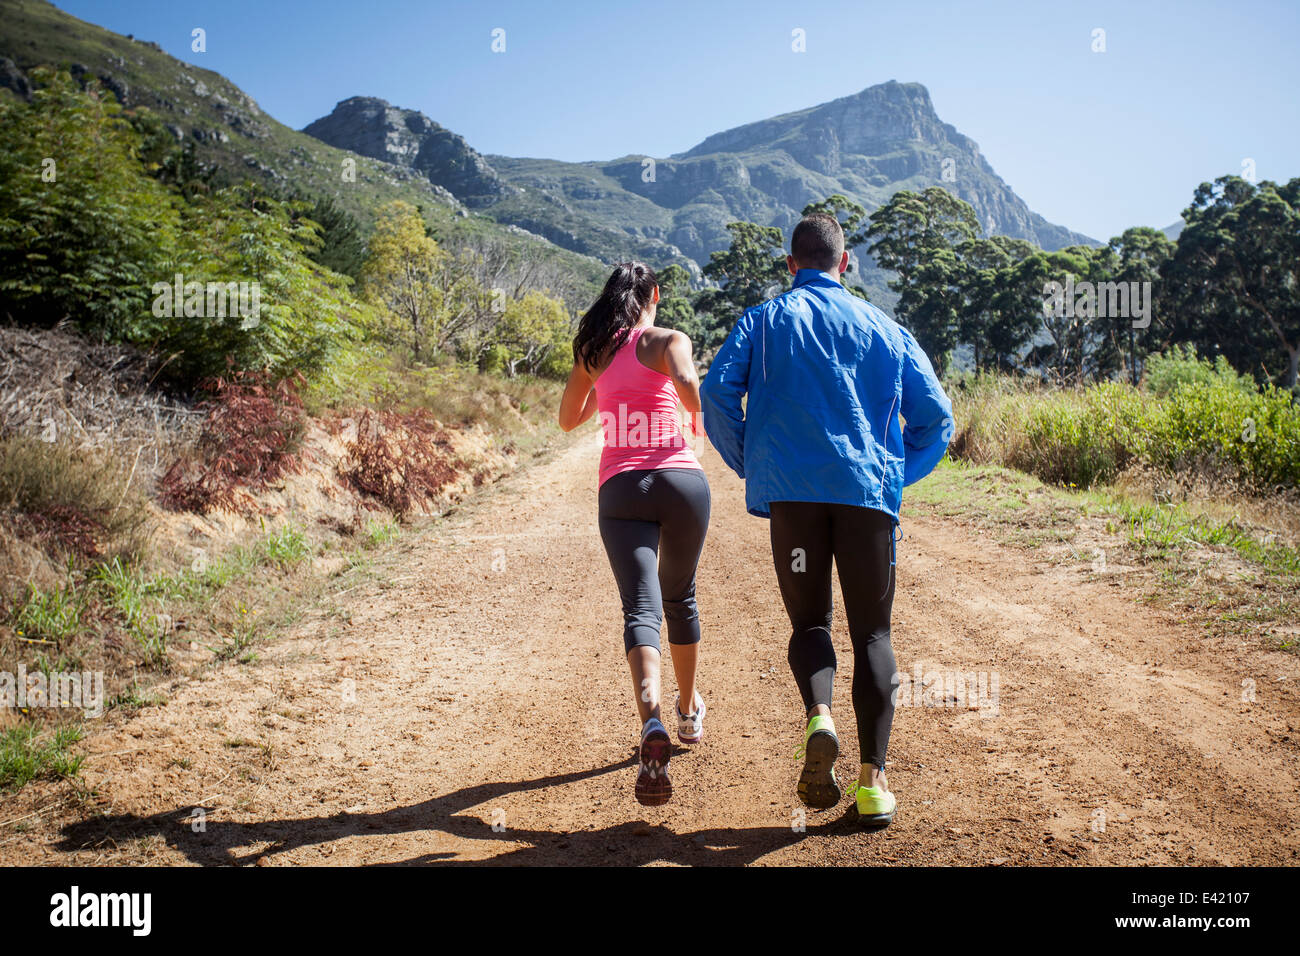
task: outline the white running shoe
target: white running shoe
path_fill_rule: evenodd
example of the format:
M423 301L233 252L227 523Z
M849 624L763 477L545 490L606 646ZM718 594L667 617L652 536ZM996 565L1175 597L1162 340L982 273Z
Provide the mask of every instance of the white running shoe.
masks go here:
M668 733L658 719L650 718L643 727L639 756L639 768L635 786L635 797L642 805L655 806L667 803L672 796L672 786L666 770L671 757L672 745Z
M689 715L683 714L680 709L680 695L675 705L679 741L683 744L697 744L702 740L703 732L703 722L707 709L701 697L698 709Z

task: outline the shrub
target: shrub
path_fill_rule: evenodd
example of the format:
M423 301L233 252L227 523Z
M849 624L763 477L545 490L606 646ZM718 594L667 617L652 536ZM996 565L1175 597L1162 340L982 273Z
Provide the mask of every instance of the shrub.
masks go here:
M248 492L257 491L300 466L295 453L307 424L298 393L299 377L283 378L273 384L267 372L237 372L208 384L213 397L202 404L207 413L199 443L200 461L178 459L160 481L160 500L166 507L200 513L233 509Z
M1065 393L1033 407L1024 423L1025 439L1008 463L1048 481L1085 487L1113 480L1135 457L1135 436L1141 432L1141 398L1129 387L1114 382L1075 394Z
M1300 485L1300 410L1294 405L1289 393L1273 386L1248 392L1232 382L1221 378L1210 381L1188 381L1177 386L1165 401L1154 403L1144 422L1142 455L1154 465L1172 473L1202 462L1216 463L1256 489Z
M321 253L325 227L307 218L310 203L278 200L250 182L207 194L152 177L140 154L157 151L123 115L119 106L93 82L83 91L69 75L38 68L31 104L9 97L0 100L0 310L27 324L54 325L65 318L106 339L130 342L170 356L164 375L184 387L222 372L232 360L236 368L292 369L310 374L326 366L332 355L376 321L372 309L351 296L349 280L310 258ZM223 297L232 286L245 289L241 310ZM136 115L141 128L156 127L156 121ZM172 292L180 275L181 301Z
M1138 460L1169 476L1197 472L1236 482L1260 492L1300 485L1300 413L1287 392L1271 386L1261 391L1245 386L1235 373L1224 374L1207 363L1181 360L1165 365L1161 386L1171 389L1163 396L1115 382L1078 389L1035 389L1011 380L988 379L974 385L962 383L953 388L959 430L949 451L954 457L976 462L1009 465L1052 482L1083 487L1110 482Z
M365 410L358 419L356 440L348 445L348 458L340 468L340 475L357 491L375 499L399 517L408 514L415 506L427 504L448 484L455 479L458 462L451 458L451 444L448 436L427 411L419 410L404 414L388 411Z
M112 98L93 83L83 92L69 75L38 67L32 74L37 87L29 104L12 97L0 100L0 311L30 324L53 325L68 316L83 327L117 338L127 337L136 319L148 310L149 288L177 234L180 220L173 195L145 171L136 154L140 139Z
M1256 388L1255 381L1235 371L1224 356L1217 356L1213 364L1205 359L1198 358L1195 346L1190 343L1151 357L1147 360L1144 376L1144 386L1156 396L1166 397L1183 384L1199 383L1207 385L1217 384L1247 392L1254 392Z

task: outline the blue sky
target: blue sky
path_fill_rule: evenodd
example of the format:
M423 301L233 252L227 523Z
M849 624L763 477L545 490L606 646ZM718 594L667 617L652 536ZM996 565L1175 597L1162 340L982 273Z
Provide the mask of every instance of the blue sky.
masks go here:
M1175 220L1197 184L1254 162L1258 177L1284 181L1300 175L1300 6L1295 0L1074 2L846 2L822 0L814 6L761 0L484 2L221 0L59 0L57 6L83 19L160 44L170 54L229 76L278 120L299 129L351 95L372 95L424 112L486 153L578 160L680 153L713 132L850 94L888 79L925 83L941 118L975 140L998 173L1038 212L1052 221L1103 240L1131 225L1165 226ZM192 28L206 29L207 52L191 52ZM505 29L505 53L492 53L492 30ZM805 30L807 52L792 52L791 33ZM1105 30L1105 53L1093 53L1093 30Z

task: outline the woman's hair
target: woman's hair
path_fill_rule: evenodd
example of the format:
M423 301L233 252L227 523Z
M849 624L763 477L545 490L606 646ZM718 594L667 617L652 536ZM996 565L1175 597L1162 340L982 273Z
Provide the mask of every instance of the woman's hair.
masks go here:
M596 301L581 318L573 344L574 362L582 362L587 371L593 369L607 353L611 354L624 344L631 329L639 322L642 312L650 306L657 279L654 271L642 262L625 262L617 265Z

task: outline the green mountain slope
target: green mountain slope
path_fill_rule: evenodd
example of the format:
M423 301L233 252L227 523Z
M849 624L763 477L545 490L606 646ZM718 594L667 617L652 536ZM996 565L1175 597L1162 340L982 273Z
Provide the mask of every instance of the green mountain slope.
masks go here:
M179 142L193 141L199 160L214 165L230 178L252 178L276 189L329 197L368 227L380 205L397 198L421 207L439 239L488 235L531 256L554 261L575 278L569 291L574 305L587 298L605 277L601 263L475 213L418 169L356 155L281 124L261 110L254 99L218 73L187 64L165 53L154 43L123 36L78 19L41 0L0 0L0 84L20 95L26 72L36 65L52 65L97 78L128 107L146 107L159 115ZM355 181L348 181L343 173L355 163Z

